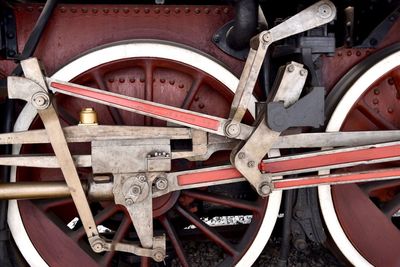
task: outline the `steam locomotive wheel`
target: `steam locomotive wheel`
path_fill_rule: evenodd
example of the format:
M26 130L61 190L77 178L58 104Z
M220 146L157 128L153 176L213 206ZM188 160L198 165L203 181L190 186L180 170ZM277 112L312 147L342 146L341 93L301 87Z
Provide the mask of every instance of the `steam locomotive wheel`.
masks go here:
M400 180L329 186L320 186L318 190L321 207L324 218L332 237L339 248L349 261L356 266L400 266L400 261L398 250L400 243L400 221L397 214L400 208ZM391 130L400 128L399 112L400 102L400 53L397 46L397 51L392 52L376 61L353 83L349 82L350 87L342 98L332 114L326 130L331 131L380 130ZM382 164L373 168L389 167L398 165L397 164Z
M175 44L152 41L118 43L92 51L71 62L54 74L53 78L78 83L174 106L181 107L221 117L227 117L238 79L220 64L200 53ZM204 242L211 244L212 250L219 255L219 264L226 265L250 266L257 258L268 240L276 221L281 199L281 192L275 192L267 199L259 198L246 183L236 185L229 185L177 192L153 200L154 233L158 235L165 233L167 237L167 263L179 262L183 266L188 266L191 258L195 261L205 261L201 256L191 255L190 248L192 243L198 244ZM130 254L115 252L96 254L92 252L86 240L84 231L77 217L77 213L72 200L64 199L9 201L8 222L15 242L29 265L34 266L150 266L154 264L147 258L141 258ZM61 95L55 95L54 103L64 126L76 124L79 111L86 107L94 107L98 114L100 124L112 124L166 126L165 122L122 111ZM117 241L123 240L138 241L129 217L112 202L103 202L90 203L97 224L102 226L104 235ZM11 181L36 181L63 180L61 172L55 169L12 168ZM34 110L27 105L20 114L15 125L15 131L38 128L42 127ZM210 226L201 218L213 218L224 215L228 218L252 218L249 222L243 224L239 223L221 226ZM50 146L33 146L13 147L13 153L51 152ZM229 163L229 152L216 155L208 161L193 163L198 166ZM195 167L192 163L182 160L173 162L174 170L183 170ZM90 147L85 145L69 145L73 154L90 153ZM88 179L91 169L77 169L81 179ZM255 98L249 111L253 116Z

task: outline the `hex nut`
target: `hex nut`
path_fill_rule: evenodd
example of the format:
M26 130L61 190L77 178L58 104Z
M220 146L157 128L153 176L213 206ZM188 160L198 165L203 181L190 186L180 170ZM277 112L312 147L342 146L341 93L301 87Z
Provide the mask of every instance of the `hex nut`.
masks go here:
M153 253L153 257L152 257L156 262L160 262L164 260L165 256L165 255L162 251L158 250L157 250Z
M266 196L270 194L272 190L271 191L271 187L267 184L262 184L259 189L263 196Z
M247 165L249 168L253 168L255 166L255 162L253 161L249 161L247 164Z
M226 126L225 129L225 134L229 137L233 138L239 136L240 132L240 125L236 123L229 122Z
M131 198L126 198L125 201L125 205L130 206L134 204L134 200Z
M163 190L167 189L168 185L168 180L164 177L158 177L155 182L155 185L158 190Z

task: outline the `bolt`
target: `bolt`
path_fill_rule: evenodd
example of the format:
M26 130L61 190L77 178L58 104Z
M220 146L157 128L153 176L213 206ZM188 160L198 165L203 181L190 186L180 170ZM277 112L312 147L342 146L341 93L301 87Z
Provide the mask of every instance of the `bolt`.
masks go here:
M164 177L158 177L156 180L155 184L157 189L160 190L165 190L168 186L168 182L166 178Z
M195 8L194 12L195 14L199 14L200 13L200 9L199 8Z
M352 51L349 50L347 53L347 56L352 56Z
M240 159L244 159L246 155L245 154L244 152L239 152L238 157Z
M160 13L160 9L159 8L155 8L154 11L157 15L158 14Z
M380 92L379 88L375 88L374 91L374 92L375 95L379 95L380 93Z
M394 111L392 107L389 107L387 111L389 112L387 113L393 113Z
M108 8L104 8L103 11L106 15L107 14L109 13L109 9Z
M41 110L46 109L50 104L50 99L48 95L44 92L36 92L32 97L32 101L31 101L34 107Z
M307 70L303 69L300 70L300 75L303 76L307 75Z
M290 64L287 69L289 73L290 72L293 72L295 68L293 64Z
M394 80L391 76L390 79L389 77L387 81L389 85L394 85Z
M265 196L269 195L271 192L271 187L267 184L263 184L259 187L261 188L259 189L261 193Z
M240 133L240 126L238 124L234 123L229 123L225 128L225 132L228 137L237 137Z
M373 99L373 104L377 105L379 102L380 101L376 98Z
M161 251L157 251L159 250L155 251L153 255L153 259L158 262L164 261L163 260L165 257L163 252Z
M125 205L130 206L134 204L134 200L130 198L126 198L125 201Z
M138 177L140 182L146 182L146 177L143 175L141 175Z
M269 43L271 40L271 36L269 32L265 33L262 37L262 38L264 42Z
M213 41L216 43L219 43L220 41L220 35L219 34L215 34L213 37Z
M248 161L247 165L249 168L253 168L255 166L255 162L253 161Z
M119 78L119 82L122 83L126 82L125 81L125 79L123 78Z
M318 8L318 13L321 18L327 18L331 16L332 12L332 8L327 4L321 4Z
M104 247L103 245L103 241L99 238L100 239L95 240L91 245L93 251L97 253L98 253L102 252Z
M113 8L113 12L115 13L119 13L119 9L117 8Z
M88 12L88 8L83 8L81 9L82 13L87 13Z
M129 13L130 9L129 11L129 8L123 8L123 12L126 14Z
M92 11L92 13L96 14L97 12L98 14L98 9L97 8L93 8Z
M168 14L170 13L170 9L169 8L165 8L164 11L167 15Z

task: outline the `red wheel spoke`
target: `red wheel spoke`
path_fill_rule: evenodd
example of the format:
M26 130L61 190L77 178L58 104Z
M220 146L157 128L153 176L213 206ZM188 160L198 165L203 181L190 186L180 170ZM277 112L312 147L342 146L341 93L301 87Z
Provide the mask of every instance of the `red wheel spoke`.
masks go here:
M206 224L199 218L194 214L190 212L189 212L178 205L176 209L179 213L189 221L208 237L208 238L219 246L230 255L234 256L238 254L238 252L234 247L234 246L227 241L224 237L220 235L217 231Z
M187 94L181 106L181 108L185 109L189 109L192 103L194 98L199 90L203 80L203 77L199 75L195 77Z
M174 228L171 224L169 220L166 216L163 215L158 218L166 231L167 235L168 235L170 240L172 243L178 257L181 265L184 267L188 267L189 265L186 255L182 246L182 244Z
M150 267L151 265L151 259L147 257L141 257L141 262L140 267Z
M400 210L400 194L397 194L396 196L389 201L384 204L383 205L381 208L382 212L389 218L391 218L393 214L394 214Z
M211 194L207 192L195 190L186 190L188 191L183 191L182 194L196 199L214 203L230 207L235 208L241 209L258 213L260 212L260 208L254 203L245 200L235 199L230 198L225 196L213 194Z
M94 218L96 225L97 225L103 222L109 218L113 215L118 211L117 206L113 205L113 206L108 207L103 210L94 216ZM85 231L83 227L80 227L80 228L71 233L70 236L73 240L77 241L81 239L85 234Z
M89 254L84 250L63 231L64 227L57 225L51 220L30 201L20 201L19 206L23 208L29 209L29 214L25 214L25 219L30 221L30 224L25 225L30 237L31 238L42 241L35 245L37 249L42 249L41 256L45 258L49 266L60 266L60 257L66 257L68 260L69 266L83 266L88 267L93 266L97 266L97 262L89 256ZM58 257L54 257L54 255L59 255Z
M124 216L124 217L113 238L113 242L120 242L126 235L131 225L132 225L130 220L128 217ZM116 251L109 251L105 253L105 254L101 259L99 263L100 264L105 266L109 266L114 255L115 255Z
M107 108L115 124L120 125L124 125L124 121L118 109L117 109L113 107L107 106ZM109 91L108 87L107 87L101 74L99 71L93 71L92 74L92 76L94 79L100 90Z
M385 130L396 130L397 128L392 123L381 116L377 113L371 108L363 103L364 104L359 104L357 107L360 112L364 114L363 115L380 129Z
M396 179L397 180L378 181L374 182L369 182L360 184L360 188L366 193L368 194L376 190L378 190L392 187L399 186L400 186L400 180Z
M54 199L42 200L37 202L39 207L44 211L46 212L47 211L50 209L57 207L68 205L73 205L73 201L72 198L64 198L60 199Z

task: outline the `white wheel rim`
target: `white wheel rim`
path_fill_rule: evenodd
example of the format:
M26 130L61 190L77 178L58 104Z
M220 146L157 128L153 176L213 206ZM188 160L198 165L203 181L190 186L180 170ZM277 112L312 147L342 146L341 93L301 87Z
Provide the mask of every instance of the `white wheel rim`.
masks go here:
M359 77L342 98L334 111L327 126L326 131L331 132L339 131L347 116L354 104L363 94L372 83L392 69L398 66L400 61L400 52L396 52L386 57L366 71L363 75ZM355 266L372 266L356 249L346 235L337 217L331 192L331 186L318 186L319 199L323 216L329 231L336 244L346 258Z
M136 41L128 43L117 43L111 46L104 47L84 55L69 63L54 74L52 78L65 81L69 81L82 73L102 64L126 58L145 57L159 58L163 59L172 60L192 66L201 70L218 80L234 93L238 84L238 79L229 71L215 61L204 55L187 48L170 43L155 41ZM255 238L247 251L238 264L238 266L251 266L262 251L268 240L275 225L278 215L282 196L281 192L275 192L269 196L267 208L263 220ZM16 200L10 200L8 210L8 222L10 230L19 249L26 260L33 267L39 267L48 266L47 264L34 247L23 224ZM14 127L14 131L23 131L27 130L35 117L37 113L31 106L26 105L19 115ZM254 117L256 99L252 97L249 107L249 111ZM10 182L16 182L16 168L11 167ZM18 154L21 146L14 145L11 153ZM218 74L217 78L214 74Z

